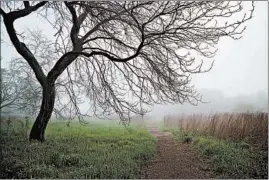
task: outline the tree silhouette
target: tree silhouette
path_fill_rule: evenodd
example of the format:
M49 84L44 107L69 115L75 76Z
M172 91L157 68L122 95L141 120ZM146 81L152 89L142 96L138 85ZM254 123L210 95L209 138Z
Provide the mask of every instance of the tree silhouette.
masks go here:
M71 109L80 117L81 113L77 105L80 97L88 97L91 103L90 108L94 115L99 116L116 112L123 122L129 122L131 114L146 114L147 108L156 103L181 103L188 102L195 105L201 100L200 96L190 84L190 74L208 72L213 64L208 68L202 68L203 62L195 59L193 55L198 54L206 59L214 56L217 50L216 46L221 37L229 37L238 40L245 29L244 23L252 17L254 6L253 2L249 11L240 16L244 9L241 2L217 1L159 1L123 1L119 2L115 1L106 2L94 1L86 2L82 1L64 2L32 2L24 1L22 2L3 2L0 11L9 37L17 51L27 62L32 69L36 78L42 87L42 102L39 113L30 133L30 139L36 139L44 142L44 133L48 122L53 112L56 90L56 86L65 90L69 96L72 105ZM27 16L36 12L40 18L45 18L50 25L55 29L55 53L58 58L50 61L55 63L46 75L38 60L34 55L27 43L23 42L16 31L14 25L15 20Z

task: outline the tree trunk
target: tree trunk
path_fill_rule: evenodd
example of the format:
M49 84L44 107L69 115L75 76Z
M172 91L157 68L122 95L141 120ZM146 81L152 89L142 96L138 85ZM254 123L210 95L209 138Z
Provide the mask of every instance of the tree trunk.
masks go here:
M54 106L55 98L55 87L54 83L46 83L45 87L44 85L43 87L42 100L42 104L38 115L32 127L29 138L31 142L31 140L37 140L41 142L44 142L45 138L44 137L45 130L47 126L49 120L52 114Z

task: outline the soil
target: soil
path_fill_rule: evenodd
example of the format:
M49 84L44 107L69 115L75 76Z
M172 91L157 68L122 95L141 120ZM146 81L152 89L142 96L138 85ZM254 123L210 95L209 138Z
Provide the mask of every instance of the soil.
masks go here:
M142 168L140 174L142 179L207 179L212 178L212 174L208 168L208 164L201 159L198 152L194 149L192 144L182 143L174 141L171 133L159 132L157 126L149 126L148 129L152 135L156 137L158 141L157 144L157 151L156 155L152 161L146 163Z

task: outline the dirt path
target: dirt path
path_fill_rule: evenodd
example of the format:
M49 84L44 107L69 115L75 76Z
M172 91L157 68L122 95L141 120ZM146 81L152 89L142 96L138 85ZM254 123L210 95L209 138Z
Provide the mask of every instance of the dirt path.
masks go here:
M197 152L193 149L191 144L179 143L174 142L171 134L167 133L159 132L156 126L155 127L151 126L152 127L148 127L150 133L158 139L157 146L157 152L156 156L152 161L147 163L141 170L141 178L146 179L189 179L208 179L212 177L210 171L206 170L207 164L203 162L199 157Z

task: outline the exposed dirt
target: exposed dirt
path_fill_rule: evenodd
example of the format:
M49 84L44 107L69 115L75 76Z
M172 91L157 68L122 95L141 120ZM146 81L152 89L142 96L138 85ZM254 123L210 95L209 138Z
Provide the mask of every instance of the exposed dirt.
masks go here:
M148 162L142 167L141 172L141 177L139 178L146 179L207 179L212 178L212 173L208 169L208 165L204 162L202 160L199 156L198 152L195 151L192 144L179 143L174 141L171 134L158 131L157 127L151 127L148 127L148 129L152 135L158 139L157 146L157 153L155 157L152 161Z

